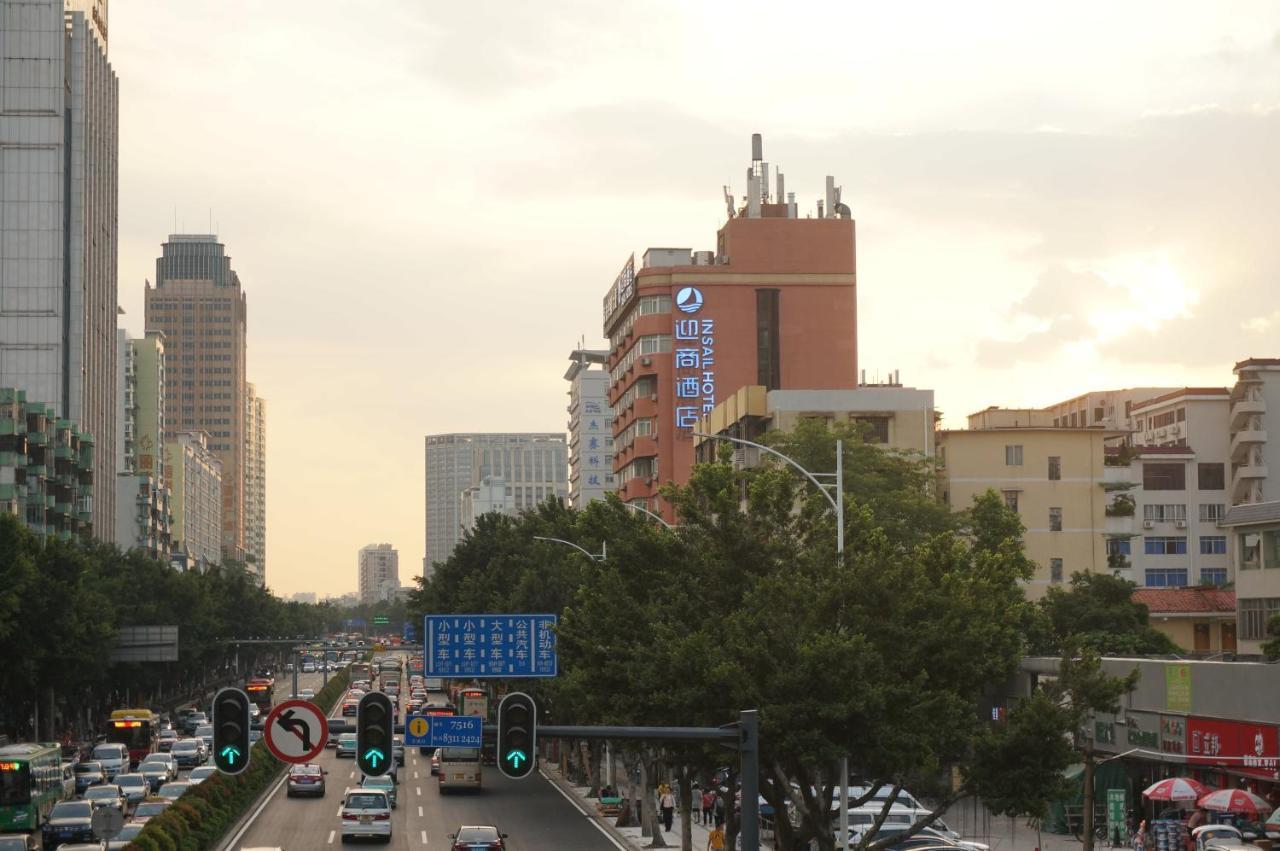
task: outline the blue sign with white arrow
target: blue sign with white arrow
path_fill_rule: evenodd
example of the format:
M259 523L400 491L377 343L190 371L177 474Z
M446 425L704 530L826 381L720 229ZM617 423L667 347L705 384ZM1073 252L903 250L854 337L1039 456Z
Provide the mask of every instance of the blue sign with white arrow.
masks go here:
M405 747L440 747L481 748L483 737L483 719L478 716L438 716L408 715L405 725L404 742Z

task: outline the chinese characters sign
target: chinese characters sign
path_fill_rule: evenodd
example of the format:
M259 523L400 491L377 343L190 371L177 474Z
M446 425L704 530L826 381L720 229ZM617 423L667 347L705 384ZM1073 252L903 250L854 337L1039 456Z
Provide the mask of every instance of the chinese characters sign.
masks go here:
M1190 712L1192 708L1191 673L1191 666L1184 664L1165 666L1166 696L1166 709L1175 712Z
M1234 769L1242 773L1274 780L1279 764L1280 749L1276 725L1248 723L1189 717L1186 721L1187 739L1186 754L1189 763L1223 766Z
M627 261L603 299L603 314L605 325L607 325L617 310L626 304L634 293L635 283L634 254L632 254Z
M550 614L526 615L509 615L472 614L468 615L429 615L424 618L426 645L424 650L425 676L489 678L506 677L554 677L559 673L554 631L558 617Z
M716 401L715 319L707 317L676 319L674 328L675 419L677 428L692 429L696 427L700 418L714 409ZM677 305L683 313L697 313L704 306L701 292L692 287L684 287L677 295Z

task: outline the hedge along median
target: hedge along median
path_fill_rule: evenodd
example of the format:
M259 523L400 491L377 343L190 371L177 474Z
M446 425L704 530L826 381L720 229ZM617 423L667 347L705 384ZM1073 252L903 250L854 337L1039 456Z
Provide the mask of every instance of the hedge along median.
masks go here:
M127 851L205 851L216 847L231 826L238 822L278 777L285 764L270 754L263 741L259 740L252 749L249 768L241 774L232 776L216 773L184 794L162 814L149 820L141 833L127 847ZM347 668L335 674L313 700L327 714L346 691L349 677Z

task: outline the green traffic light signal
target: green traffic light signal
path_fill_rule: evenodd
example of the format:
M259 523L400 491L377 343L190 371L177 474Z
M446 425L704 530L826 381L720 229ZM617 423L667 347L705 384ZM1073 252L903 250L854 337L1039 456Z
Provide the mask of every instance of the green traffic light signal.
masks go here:
M370 692L361 698L357 711L357 740L356 759L360 771L367 776L382 776L390 770L390 764L387 755L390 751L395 720L395 714L388 696L380 692Z
M249 762L250 746L249 738L250 724L250 705L247 693L237 688L224 688L215 695L213 702L213 718L214 736L213 757L215 766L222 772L228 774L239 774L247 768Z
M523 693L513 692L505 696L499 705L498 716L497 751L502 757L498 765L503 774L512 779L523 779L533 771L536 745L537 707L532 698Z

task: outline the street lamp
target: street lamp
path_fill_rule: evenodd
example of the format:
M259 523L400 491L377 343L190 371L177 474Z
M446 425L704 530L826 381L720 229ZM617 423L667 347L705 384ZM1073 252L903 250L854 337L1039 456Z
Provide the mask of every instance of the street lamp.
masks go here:
M602 550L600 554L594 554L573 542L566 540L557 538L538 536L533 536L534 540L553 542L572 547L585 555L594 561L605 561L607 554L607 542L602 541Z
M837 553L842 558L844 547L844 513L842 440L836 439L836 468L834 473L813 473L788 456L770 447L749 440L723 435L716 435L693 431L692 435L707 439L724 441L756 448L780 458L802 474L817 487L830 504L835 514L837 538ZM842 757L840 761L839 814L839 834L836 847L844 848L849 834L848 814L848 757Z
M639 505L627 502L624 502L623 505L632 510L640 512L656 520L669 529L675 529L678 525L667 522L662 516Z

